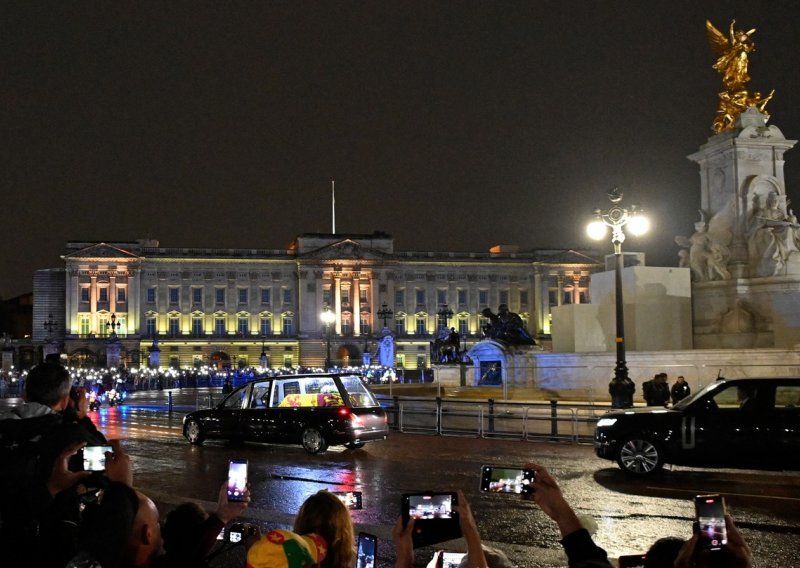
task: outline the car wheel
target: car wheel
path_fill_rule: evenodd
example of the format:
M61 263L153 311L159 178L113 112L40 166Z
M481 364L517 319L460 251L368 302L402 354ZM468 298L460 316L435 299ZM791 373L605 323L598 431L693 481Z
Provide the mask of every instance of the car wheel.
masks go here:
M365 443L366 442L353 442L345 444L345 447L349 449L358 449L364 447Z
M189 420L186 425L184 430L184 434L190 443L194 445L201 445L205 437L203 431L202 427L197 420Z
M628 474L639 476L645 476L653 474L657 472L663 467L664 461L663 451L654 443L644 438L633 437L626 440L620 447L617 458L618 465Z
M327 449L327 443L323 435L319 429L314 427L307 427L302 431L301 438L301 442L303 447L308 453L315 454L323 452Z

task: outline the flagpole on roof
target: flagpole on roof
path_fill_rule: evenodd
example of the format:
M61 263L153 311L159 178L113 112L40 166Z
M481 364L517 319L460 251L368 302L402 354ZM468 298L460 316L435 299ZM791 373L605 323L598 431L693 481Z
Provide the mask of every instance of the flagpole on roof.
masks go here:
M336 234L335 210L335 181L333 180L331 181L332 195L332 234Z

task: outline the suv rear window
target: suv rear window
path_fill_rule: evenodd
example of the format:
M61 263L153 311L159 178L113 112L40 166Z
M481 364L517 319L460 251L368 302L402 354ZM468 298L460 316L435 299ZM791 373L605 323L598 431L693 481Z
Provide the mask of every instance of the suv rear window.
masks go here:
M379 406L377 402L369 390L365 386L362 381L360 376L354 375L349 376L340 376L341 381L350 398L350 402L353 407L375 407Z

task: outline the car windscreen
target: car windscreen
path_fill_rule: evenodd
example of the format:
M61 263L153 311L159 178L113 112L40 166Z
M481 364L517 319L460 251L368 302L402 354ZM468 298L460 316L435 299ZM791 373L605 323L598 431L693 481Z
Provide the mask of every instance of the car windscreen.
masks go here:
M704 396L709 392L719 388L725 383L720 381L718 382L714 382L707 385L700 390L681 400L672 407L676 409L681 409L685 408L691 404L696 400Z
M377 407L379 405L372 394L364 384L360 376L356 375L343 375L339 377L341 382L348 394L351 406L355 408L362 407Z

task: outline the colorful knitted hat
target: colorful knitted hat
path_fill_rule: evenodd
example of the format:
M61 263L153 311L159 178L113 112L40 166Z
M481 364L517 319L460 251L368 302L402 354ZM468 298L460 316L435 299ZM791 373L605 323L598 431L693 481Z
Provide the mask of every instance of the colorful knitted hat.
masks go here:
M285 530L274 530L267 533L248 549L246 568L303 568L320 563L325 557L327 553L327 544L322 537L315 534L301 535Z

